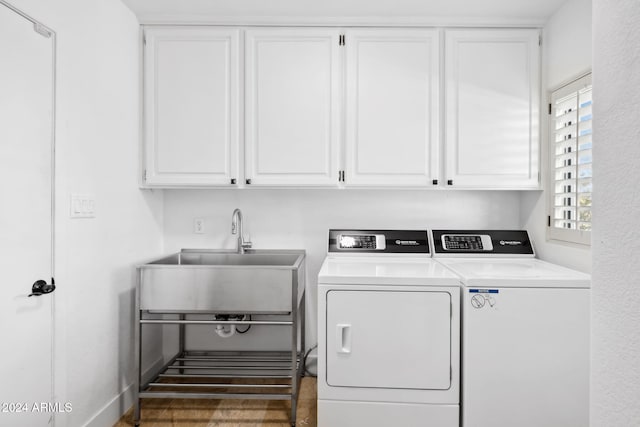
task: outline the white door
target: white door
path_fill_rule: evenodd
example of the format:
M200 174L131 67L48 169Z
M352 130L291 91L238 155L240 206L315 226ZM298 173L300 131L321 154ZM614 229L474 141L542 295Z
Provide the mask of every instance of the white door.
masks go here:
M238 181L239 95L239 29L189 27L167 28L145 28L144 65L145 69L144 118L145 163L143 175L143 184L149 186L234 186Z
M454 187L481 188L526 189L538 188L539 138L538 124L539 120L539 30L505 29L492 30L478 29L464 30L450 30L446 32L445 59L446 101L446 184Z
M589 425L589 309L590 301L588 289L561 289L502 288L498 289L465 289L463 296L463 354L462 415L464 427L584 427Z
M46 426L54 413L48 405L52 402L52 339L54 294L29 297L34 282L41 280L46 282L45 291L50 290L52 271L52 174L54 67L54 35L41 26L37 32L35 24L0 2L0 135L0 262L2 273L0 308L0 334L3 354L0 368L0 425L16 427Z
M437 186L439 158L438 154L439 138L439 32L435 30L373 30L359 29L346 32L346 164L345 185L400 186Z
M326 356L326 381L329 386L433 390L445 390L451 388L451 296L448 292L410 291L348 291L332 290L327 293Z
M338 148L341 80L338 31L334 29L264 29L246 30L246 100L245 149L246 185L334 186L338 185Z

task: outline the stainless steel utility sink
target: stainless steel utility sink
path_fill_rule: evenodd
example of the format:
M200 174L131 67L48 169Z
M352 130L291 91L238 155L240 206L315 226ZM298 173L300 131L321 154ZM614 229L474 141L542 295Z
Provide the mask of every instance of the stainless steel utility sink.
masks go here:
M139 267L139 287L140 309L151 312L176 313L257 314L283 314L290 313L301 297L304 284L304 251L270 250L249 250L244 254L210 250L183 250L181 252L150 262Z
M299 260L300 254L282 253L256 253L253 251L247 250L246 254L228 253L188 252L181 252L159 260L149 263L152 265L199 265L222 266L277 266L294 267Z

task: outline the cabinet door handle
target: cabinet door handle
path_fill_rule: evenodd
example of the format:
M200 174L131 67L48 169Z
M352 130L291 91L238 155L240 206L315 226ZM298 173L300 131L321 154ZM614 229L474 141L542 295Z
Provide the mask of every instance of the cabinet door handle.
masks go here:
M351 324L337 324L336 327L336 333L337 353L347 354L351 353Z
M447 185L453 185L453 180L447 180Z
M432 184L434 185L438 185L438 181L439 180L435 179L433 181L432 179Z
M251 179L246 179L246 181L245 181L247 185L250 185L251 183Z
M230 178L230 183L232 184L236 184L236 180L237 179L233 178L231 180Z

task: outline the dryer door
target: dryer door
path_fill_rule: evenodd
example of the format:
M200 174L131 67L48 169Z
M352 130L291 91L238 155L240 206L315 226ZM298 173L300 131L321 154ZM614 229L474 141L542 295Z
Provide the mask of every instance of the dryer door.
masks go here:
M451 294L440 291L416 291L332 290L327 293L327 330L326 361L327 383L331 386L434 390L447 390L451 385Z

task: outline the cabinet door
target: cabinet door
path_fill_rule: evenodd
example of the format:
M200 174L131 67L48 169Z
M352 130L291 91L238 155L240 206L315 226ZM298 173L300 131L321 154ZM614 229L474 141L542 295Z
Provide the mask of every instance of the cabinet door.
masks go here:
M233 29L173 27L145 29L144 68L145 83L144 87L145 155L145 184L151 186L191 186L228 185L237 178L238 146L238 61L239 31Z
M336 186L338 178L339 98L341 86L340 75L339 40L337 29L264 29L246 30L246 101L245 159L247 183L254 185L287 185L302 186L307 185Z
M378 30L354 30L346 32L346 110L346 185L401 186L433 186L432 181L438 178L439 104L439 32L435 30Z
M447 183L456 187L471 187L517 189L538 188L539 140L539 30L479 30L452 30L446 32L445 60L446 88L446 175Z

